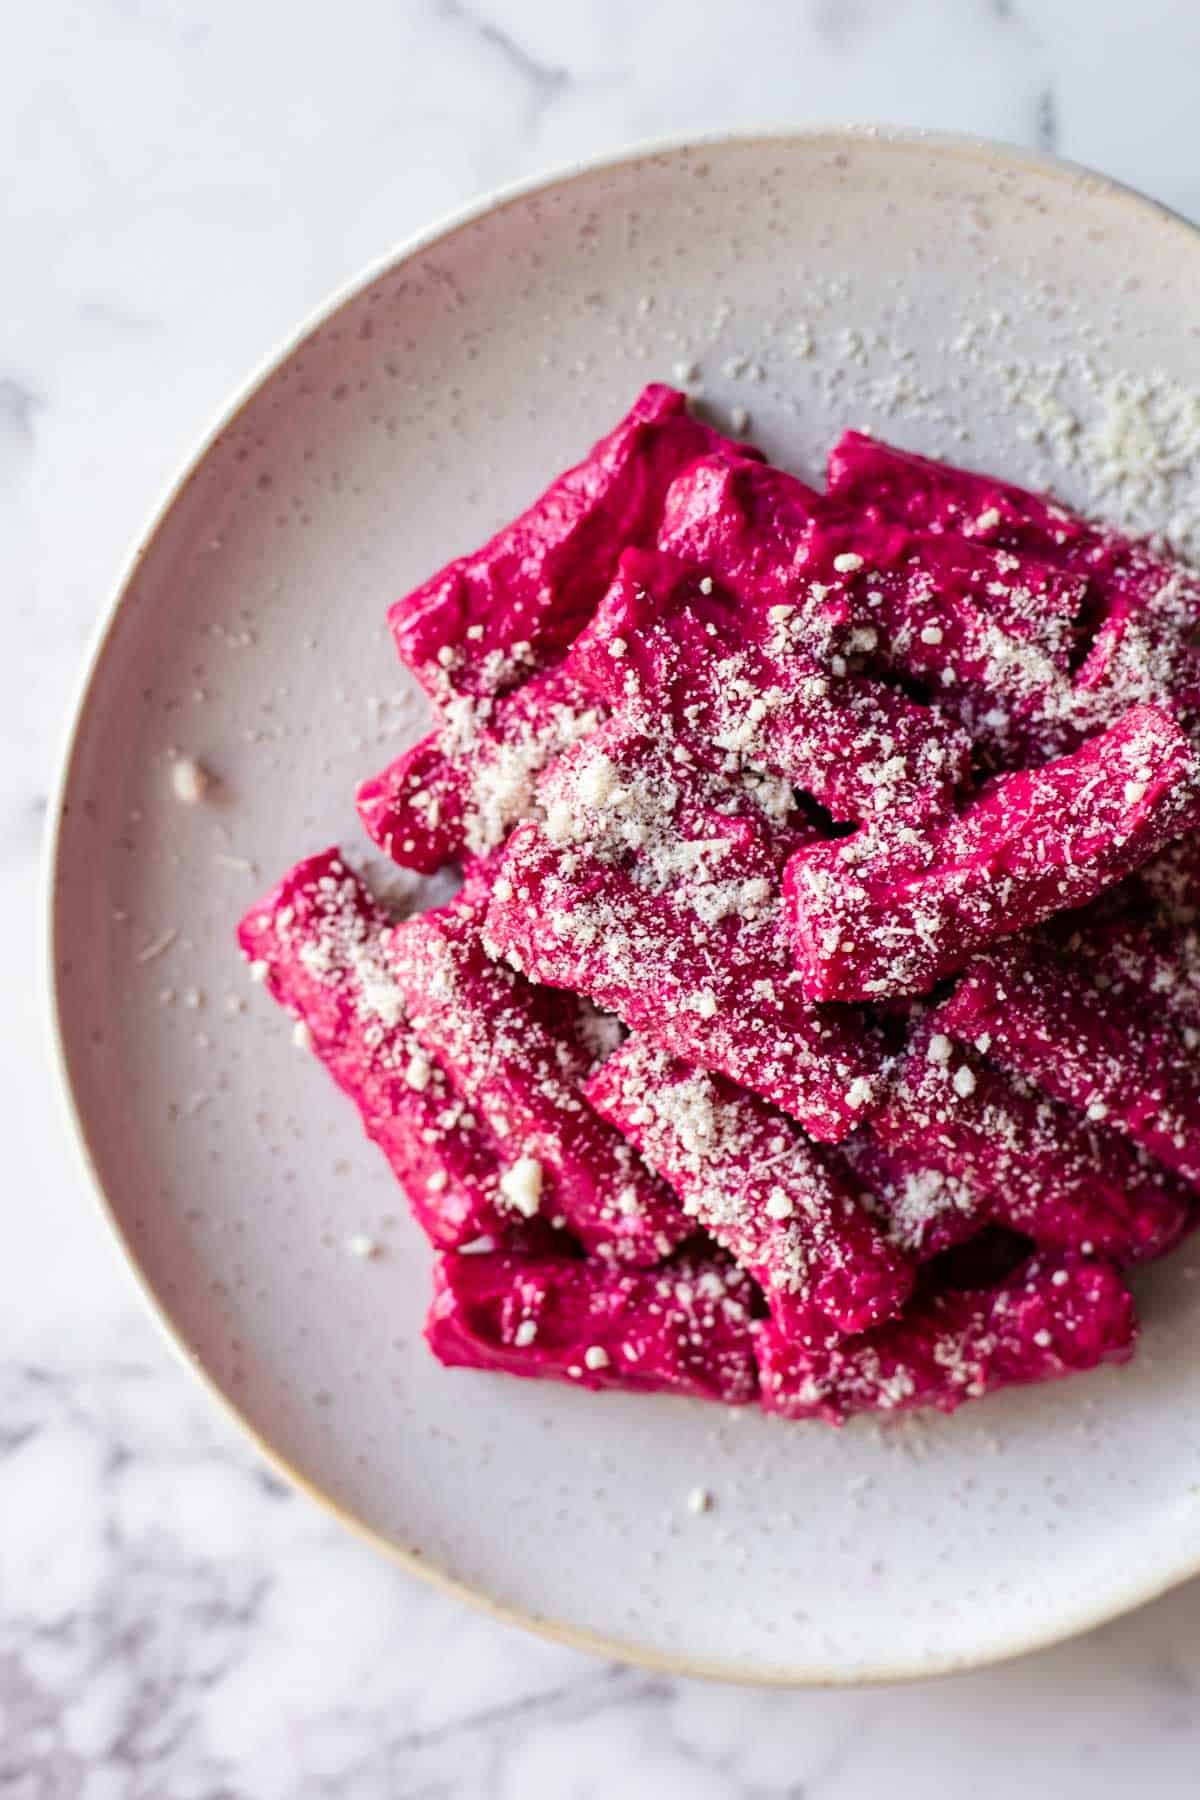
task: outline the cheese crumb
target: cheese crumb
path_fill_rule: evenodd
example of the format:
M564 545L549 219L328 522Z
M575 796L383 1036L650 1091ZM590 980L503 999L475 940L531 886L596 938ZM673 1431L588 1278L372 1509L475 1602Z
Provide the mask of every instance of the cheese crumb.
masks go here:
M851 1083L846 1094L847 1105L854 1110L859 1110L869 1102L872 1096L872 1086L870 1080L862 1076L858 1076Z
M686 1502L689 1512L695 1515L700 1515L710 1510L712 1505L712 1496L709 1490L701 1486L696 1486L689 1491Z
M525 1217L532 1217L537 1213L543 1186L543 1171L541 1163L533 1157L522 1157L502 1175L499 1184L500 1192L506 1202Z
M792 1198L781 1188L777 1187L772 1190L767 1199L765 1209L768 1216L773 1220L781 1221L791 1216L794 1210Z
M942 1033L936 1033L930 1038L927 1048L927 1060L933 1064L944 1065L949 1062L952 1052L952 1044L950 1039Z
M361 1260L371 1260L379 1254L379 1247L375 1240L366 1234L354 1234L346 1240L345 1247L347 1252L352 1256Z
M311 1051L313 1044L312 1031L306 1021L299 1019L293 1023L291 1037L293 1045L296 1049L303 1051Z
M713 591L714 584L711 576L705 576L700 579L699 586L700 592L704 595L710 595Z
M270 967L268 961L257 959L249 963L248 972L251 980L257 983L265 982L270 972Z
M976 1087L976 1076L968 1065L964 1064L957 1069L953 1078L953 1086L956 1093L962 1098L968 1098L974 1091Z
M196 805L203 800L211 784L211 778L207 770L197 761L189 757L180 757L173 762L171 772L172 789L177 800L186 805Z
M587 1348L584 1357L585 1366L590 1370L598 1371L609 1366L610 1359L607 1351L603 1346L594 1345Z
M514 1335L514 1345L519 1348L527 1348L533 1344L537 1336L537 1323L529 1318L520 1322L516 1328Z
M864 565L864 559L860 554L852 552L845 552L834 555L833 566L838 573L852 573L861 569Z

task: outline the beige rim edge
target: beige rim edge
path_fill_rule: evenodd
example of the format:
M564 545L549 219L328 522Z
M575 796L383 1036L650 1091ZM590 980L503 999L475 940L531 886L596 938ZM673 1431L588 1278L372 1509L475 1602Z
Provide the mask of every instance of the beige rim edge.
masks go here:
M217 444L283 364L366 288L416 255L450 239L491 212L619 168L695 150L804 143L834 148L874 142L902 154L935 152L958 160L1005 161L1047 178L1076 183L1082 179L1200 244L1200 229L1158 201L1083 166L982 139L866 125L764 133L753 129L657 140L506 186L414 235L337 291L263 361L219 416L181 471L171 480L128 556L96 629L73 704L50 809L51 830L44 867L42 930L52 1060L76 1152L98 1205L145 1303L175 1351L276 1471L365 1542L423 1580L494 1618L570 1648L661 1672L725 1683L764 1687L845 1686L907 1681L963 1673L1054 1646L1153 1601L1200 1571L1200 1544L1191 1560L1090 1610L1083 1608L1050 1630L986 1648L977 1656L931 1658L914 1664L863 1666L850 1672L814 1666L754 1670L668 1655L518 1611L497 1601L481 1589L467 1587L415 1551L373 1530L313 1483L272 1447L190 1351L141 1267L104 1188L77 1103L64 1038L61 995L57 975L57 893L61 871L63 821L89 698L129 588L167 518Z

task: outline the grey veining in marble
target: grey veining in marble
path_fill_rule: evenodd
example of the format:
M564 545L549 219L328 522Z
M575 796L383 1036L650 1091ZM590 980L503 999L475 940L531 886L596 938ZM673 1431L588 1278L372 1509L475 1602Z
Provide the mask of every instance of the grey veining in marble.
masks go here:
M1195 1794L1200 1763L1200 1587L1189 1588L1086 1640L1006 1668L923 1687L826 1694L737 1693L598 1664L480 1618L380 1561L270 1475L159 1342L98 1222L66 1145L40 1045L38 862L50 772L81 657L113 574L155 496L232 387L329 290L425 221L498 183L659 133L870 119L988 133L1095 164L1200 217L1200 10L1182 0L904 0L577 0L346 0L331 10L267 0L48 0L7 12L1 73L0 556L6 606L0 673L0 942L9 1028L0 1036L8 1199L0 1272L0 1794L7 1800L274 1800L479 1795L491 1800L783 1800L961 1799Z

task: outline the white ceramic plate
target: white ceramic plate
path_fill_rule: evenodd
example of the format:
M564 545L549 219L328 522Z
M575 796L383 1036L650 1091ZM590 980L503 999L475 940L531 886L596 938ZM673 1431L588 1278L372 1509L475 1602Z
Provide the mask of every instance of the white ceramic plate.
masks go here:
M360 852L353 789L422 728L423 707L390 650L383 619L388 600L493 529L613 422L647 378L692 379L719 417L743 406L768 453L810 475L842 426L863 424L1023 479L1058 473L1068 497L1154 511L1176 479L1160 455L1135 479L1107 468L1132 406L1144 433L1171 433L1171 385L1196 364L1197 235L1150 204L1081 172L981 146L853 133L732 141L658 151L530 188L424 237L339 301L256 381L170 496L125 579L93 662L65 770L54 876L52 957L62 1056L86 1150L115 1228L170 1330L281 1468L415 1567L514 1618L613 1654L731 1678L799 1682L913 1675L981 1662L1055 1639L1150 1596L1200 1564L1200 1295L1187 1249L1142 1282L1145 1348L1131 1368L989 1402L954 1418L833 1432L664 1399L602 1396L438 1368L419 1340L431 1260L380 1157L319 1067L290 1047L288 1020L245 980L232 932L245 906L297 858L336 840ZM173 752L197 755L221 777L212 802L188 809L172 795ZM346 1255L344 1239L364 1230L386 1247L370 1264ZM702 1517L684 1505L697 1483L716 1497ZM1053 398L1032 363L1060 364ZM1127 374L1151 376L1141 400Z

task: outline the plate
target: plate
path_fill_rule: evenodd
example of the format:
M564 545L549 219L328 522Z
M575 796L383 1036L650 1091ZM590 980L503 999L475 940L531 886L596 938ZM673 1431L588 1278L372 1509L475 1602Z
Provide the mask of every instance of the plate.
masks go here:
M510 194L421 238L342 296L250 385L171 493L123 580L91 665L64 769L53 868L52 961L60 1054L79 1135L112 1224L158 1313L188 1358L282 1470L411 1567L510 1618L617 1657L741 1681L816 1682L911 1676L981 1663L1060 1638L1143 1600L1200 1567L1200 1287L1188 1248L1140 1281L1145 1347L1132 1367L984 1403L956 1417L830 1430L661 1398L592 1394L438 1368L420 1342L431 1261L387 1169L320 1068L291 1047L289 1022L246 978L232 936L242 910L297 858L335 841L362 855L354 788L424 728L424 705L394 658L383 623L388 601L506 519L613 422L648 378L673 379L787 465L811 477L840 429L860 425L1020 480L1055 480L1068 499L1187 532L1188 416L1181 394L1196 357L1197 234L1156 207L1087 173L986 146L864 132L735 139L651 151ZM181 804L171 777L177 756L197 757L218 779L201 805ZM357 1232L383 1247L370 1262L346 1253ZM695 1485L714 1496L708 1513L686 1507Z

